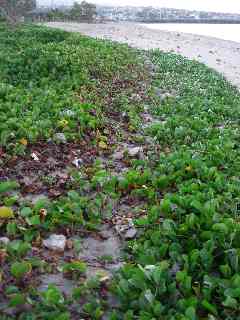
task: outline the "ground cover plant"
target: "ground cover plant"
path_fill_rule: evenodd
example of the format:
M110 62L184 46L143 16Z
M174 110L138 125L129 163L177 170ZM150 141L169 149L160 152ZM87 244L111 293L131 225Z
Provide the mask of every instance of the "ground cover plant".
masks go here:
M240 94L218 74L203 65L172 54L164 54L159 51L143 52L110 42L93 40L79 35L41 27L23 26L10 31L3 23L0 27L0 208L0 313L2 319L109 319L113 320L150 319L188 320L197 319L238 319L240 294L239 245L240 236L239 217L240 190L239 171L240 156L239 139ZM48 248L49 235L60 234L65 240L63 250ZM56 281L41 287L45 274L54 276ZM115 258L118 237L125 250ZM106 249L109 242L115 247L111 255ZM109 272L109 266L118 267L116 272ZM94 247L93 251L86 249L86 244ZM70 293L65 290L68 285L72 288ZM59 277L65 286L58 283Z
M152 60L159 68L154 81L154 86L176 90L176 96L161 104L156 103L152 110L160 118L158 122L149 127L148 131L160 145L160 152L153 154L146 166L151 169L148 180L144 182L145 195L147 189L152 189L154 196L149 202L147 217L135 222L145 229L141 237L129 246L134 262L125 266L116 283L116 292L121 298L125 311L125 319L237 319L239 314L239 234L239 160L240 152L238 143L239 135L240 94L218 75L201 64L173 55L167 55L155 50L152 54Z

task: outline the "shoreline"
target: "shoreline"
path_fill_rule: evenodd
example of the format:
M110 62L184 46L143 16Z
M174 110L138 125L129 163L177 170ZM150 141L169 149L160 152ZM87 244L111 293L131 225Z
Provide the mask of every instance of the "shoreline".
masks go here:
M240 44L240 37L239 40L227 39L221 37L221 36L205 34L203 33L196 33L194 30L191 32L180 30L182 31L166 29L160 29L152 27L155 25L159 25L160 24L155 24L153 23L151 24L139 24L145 28L152 30L161 31L159 32L163 31L179 33L187 35L204 37L210 39L208 38L213 39L216 41L224 41L231 42L234 44ZM182 23L181 25L187 26L191 28L191 26L199 26L199 24L186 24ZM202 24L202 26L206 26L211 27L211 25L209 24ZM171 24L166 24L171 26L176 25L173 23ZM220 24L215 24L215 26L223 26ZM166 25L163 22L162 26ZM238 25L239 27L240 25L240 24ZM176 24L179 25L181 24Z
M220 73L235 86L240 90L240 43L216 38L188 33L182 33L178 32L152 29L142 25L143 24L127 23L115 23L97 24L51 22L43 24L50 27L59 28L67 31L78 32L84 35L100 39L105 39L127 44L132 47L149 50L150 49L159 49L165 52L170 52L179 54L190 59L199 61L214 69Z

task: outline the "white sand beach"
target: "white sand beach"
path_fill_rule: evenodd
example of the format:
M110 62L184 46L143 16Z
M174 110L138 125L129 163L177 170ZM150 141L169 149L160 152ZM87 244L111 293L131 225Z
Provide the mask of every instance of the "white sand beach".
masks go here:
M223 74L232 84L240 88L240 43L236 42L223 40L216 38L186 33L182 33L170 31L154 30L138 24L128 23L112 23L100 24L72 23L53 22L45 24L48 26L63 29L69 31L79 32L84 35L102 39L107 39L127 44L133 47L144 49L153 49L158 48L165 52L174 52L203 63ZM191 25L189 25L189 32L191 32Z

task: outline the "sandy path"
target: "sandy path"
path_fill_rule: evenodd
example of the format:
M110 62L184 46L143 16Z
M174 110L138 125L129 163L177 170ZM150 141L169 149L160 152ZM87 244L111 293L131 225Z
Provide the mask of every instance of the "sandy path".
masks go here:
M46 25L63 29L69 31L79 32L92 37L111 40L129 44L131 46L143 49L153 49L158 48L166 52L171 51L201 62L223 74L227 79L240 88L240 43L203 36L181 33L156 30L149 29L140 25L128 23L89 24L51 22L53 23L47 23ZM188 28L192 28L190 24Z

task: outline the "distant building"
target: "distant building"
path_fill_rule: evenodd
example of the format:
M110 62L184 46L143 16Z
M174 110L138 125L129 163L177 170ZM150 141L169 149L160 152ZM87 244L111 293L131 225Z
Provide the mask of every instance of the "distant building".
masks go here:
M235 21L240 22L240 14L230 14L211 12L193 11L180 9L168 8L141 7L125 7L103 6L97 6L97 15L103 19L115 21L122 21L145 22L160 22L166 20L194 20L199 21L204 20L215 21L213 20L226 21Z

